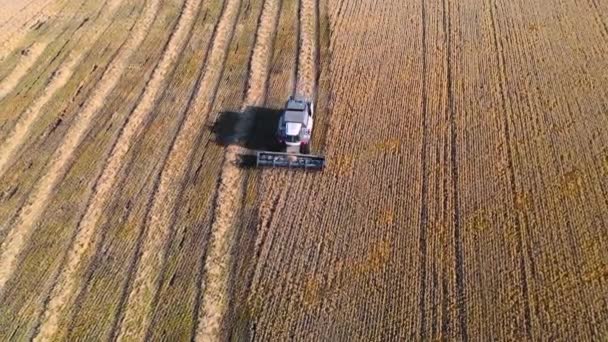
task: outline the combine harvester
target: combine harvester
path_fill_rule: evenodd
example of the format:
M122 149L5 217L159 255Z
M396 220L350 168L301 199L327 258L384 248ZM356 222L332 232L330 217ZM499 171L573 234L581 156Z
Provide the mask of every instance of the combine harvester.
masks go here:
M290 97L287 102L286 107L281 114L278 125L277 138L281 147L282 152L266 151L256 151L256 163L258 167L277 167L296 168L308 170L322 170L325 166L325 159L323 155L310 155L310 142L313 125L314 106L313 102L303 97L296 96Z

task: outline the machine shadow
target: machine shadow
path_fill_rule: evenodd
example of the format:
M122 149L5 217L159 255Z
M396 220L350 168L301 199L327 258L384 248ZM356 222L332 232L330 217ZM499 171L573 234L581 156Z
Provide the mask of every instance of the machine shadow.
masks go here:
M236 112L228 111L220 113L216 122L211 129L215 136L216 143L223 146L234 145L238 145L253 150L269 150L273 151L278 150L279 146L276 137L276 132L281 113L281 109L275 109L260 107L248 107L242 112Z
M280 146L276 138L276 132L281 114L283 110L263 107L257 107L249 106L242 112L227 111L219 113L217 120L211 129L215 137L215 142L221 146L236 145L252 150L279 151ZM240 158L240 166L245 167L256 167L255 156L243 155Z

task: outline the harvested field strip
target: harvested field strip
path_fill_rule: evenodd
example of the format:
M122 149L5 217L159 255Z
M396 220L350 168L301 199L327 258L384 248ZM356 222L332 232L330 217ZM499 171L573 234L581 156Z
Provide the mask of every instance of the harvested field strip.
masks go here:
M16 265L16 260L31 232L40 217L57 182L62 178L71 159L72 154L86 132L95 114L101 107L106 97L117 83L129 59L144 38L146 33L153 21L159 6L159 0L151 0L146 5L143 15L136 25L133 34L115 58L99 84L95 92L88 101L59 148L54 154L49 170L40 180L36 189L29 203L21 211L18 219L0 248L0 292L2 291L6 282L13 272Z
M19 261L18 272L10 279L5 291L0 296L0 326L6 326L6 320L10 318L15 330L5 330L0 339L10 335L18 339L31 339L39 323L61 263L70 247L69 243L75 233L77 223L71 220L73 216L81 217L89 197L94 180L100 173L94 165L104 160L99 158L100 148L106 146L103 142L97 141L94 150L87 155L84 168L76 160L69 173L54 193L48 208L25 246ZM42 159L45 163L63 137L68 128L60 124L55 135L49 135L48 131L58 119L69 123L76 115L99 80L124 41L130 33L143 6L144 1L129 1L114 18L121 22L113 24L98 41L91 45L80 45L84 48L90 47L89 52L83 58L65 87L57 92L56 99L52 101L42 110L46 113L32 126L30 136L35 137L27 141L23 149L17 154L21 156L14 164L23 165L23 157L35 161ZM132 67L124 72L120 83L129 85L130 91L139 95L151 71L139 72L129 81L128 76L135 74ZM130 111L135 105L119 96L113 96L104 103L104 112L120 111L107 106L119 102L124 111ZM11 167L3 180L3 184L11 184L15 176L27 178L26 172L32 170L19 167ZM78 198L75 204L70 203L75 196L64 191L66 186L70 188L77 187ZM121 128L114 120L95 120L95 124L106 123L112 127ZM88 137L78 149L79 153L87 146ZM71 176L75 169L79 170L76 182ZM44 163L34 166L44 171ZM33 174L32 183L41 176ZM10 222L4 221L6 229L10 227ZM107 129L103 132L109 136L112 131ZM58 222L58 217L69 216ZM44 250L45 254L31 252ZM66 205L74 209L63 210ZM150 64L146 69L151 69L154 64ZM8 312L19 313L7 316ZM19 182L15 189L23 184ZM1 241L6 235L0 235ZM5 196L5 203L9 202Z
M42 178L53 155L61 143L69 128L74 121L104 75L111 65L111 61L116 55L132 30L143 5L131 2L126 5L125 12L118 14L117 20L122 20L120 25L115 23L108 26L97 43L98 48L90 49L83 57L82 62L74 72L73 76L64 87L58 91L56 97L43 109L46 114L39 117L30 128L30 135L36 138L25 140L13 162L7 164L7 169L0 181L0 186L5 190L4 206L0 206L0 238L0 242L4 241L9 227L13 225L20 211L26 204L28 199L34 191L37 181ZM20 179L19 183L15 183L16 178Z
M42 2L41 0L27 0L20 2L4 1L0 1L0 6L4 6L2 13L0 13L0 29L4 28L8 24L12 21L15 21L15 17L18 17L20 13L24 12L28 7L35 5Z
M206 341L221 338L223 320L226 313L229 300L228 286L230 258L230 244L235 223L239 210L242 191L242 172L235 163L240 149L235 146L228 146L222 168L211 232L210 248L205 263L205 288L202 305L200 309L196 339ZM246 98L242 108L245 109L249 106L261 105L264 98L267 79L268 65L273 47L272 43L278 19L280 6L277 0L266 0L258 26L250 68L250 75Z
M57 91L65 85L71 76L74 68L80 62L82 55L69 57L65 64L58 69L54 71L51 79L49 83L41 97L37 98L33 105L24 113L9 136L4 140L0 146L0 178L6 170L7 163L13 158L16 151L28 137L29 130L31 126L41 113L42 108L51 100Z
M0 135L5 136L13 129L20 117L13 113L22 113L33 104L31 100L43 94L47 78L51 77L54 70L70 55L83 54L82 59L87 59L90 54L90 45L85 44L96 40L102 33L95 29L94 21L102 31L108 30L108 25L115 20L114 12L103 11L109 7L109 2L103 2L100 6L83 3L81 8L69 10L73 13L62 29L52 41L48 38L49 42L44 53L21 81L11 96L8 96L3 104L8 111L0 113ZM34 37L29 38L34 41L47 40L46 34L40 32ZM123 0L108 0L113 3L119 3ZM90 36L92 40L86 40Z
M140 248L138 243L145 228L143 220L151 194L174 137L183 117L188 101L193 95L195 82L202 69L206 51L222 5L206 2L205 8L197 20L192 36L162 96L158 101L151 116L146 121L142 133L131 147L115 187L122 190L113 193L116 197L109 201L95 230L92 246L82 260L82 266L75 276L85 280L78 284L79 289L75 304L69 308L71 319L62 319L64 325L69 322L67 329L67 339L95 338L95 336L105 336L110 339L116 338L124 304L128 295ZM135 58L141 65L150 60L155 61L159 58L157 48L160 34L165 42L165 35L174 30L167 28L167 23L173 27L184 2L175 1L163 6L160 16L154 24L153 34L149 34L144 45ZM117 136L116 125L121 128L130 109L110 122L99 122L94 129L96 137L87 142L87 151L81 151L77 169L70 173L69 180L78 179L81 173L91 168L88 163L90 153L95 153L99 145L112 146L116 138L106 137L106 130L115 131L111 135ZM65 181L61 196L71 196L70 202L78 203L78 197L85 201L88 196L78 194L78 185ZM64 220L80 219L81 215L65 215L52 215L57 225ZM137 69L129 71L132 82L138 82ZM95 172L98 176L104 165L96 160ZM114 104L121 112L124 105ZM154 165L150 170L145 169L146 165ZM102 154L108 156L110 148ZM88 186L83 188L84 192L89 192ZM91 176L93 183L97 176ZM117 235L125 238L114 239ZM109 113L117 109L108 109ZM91 326L92 321L99 322ZM106 259L109 254L111 260Z
M22 51L22 55L20 62L13 70L11 74L4 79L0 81L0 101L13 90L17 85L22 78L34 64L40 56L44 51L46 47L47 43L37 43L26 49Z
M57 286L53 293L48 309L41 327L41 338L50 338L54 335L59 317L65 310L65 305L71 303L75 287L75 276L84 254L90 247L96 225L116 183L118 173L132 142L140 131L143 123L152 110L159 93L164 87L166 78L173 68L188 38L200 8L200 0L189 0L185 4L176 29L169 41L161 60L155 69L151 79L148 83L140 101L122 131L109 158L106 167L97 182L95 193L79 226L73 249L68 254L67 265L60 276Z
M51 76L51 80L41 95L25 113L21 115L13 130L0 147L0 178L5 171L7 164L13 157L15 152L23 143L30 132L31 126L37 119L42 109L53 97L57 91L65 85L71 76L74 68L82 59L84 54L87 54L93 45L90 43L85 48L80 51L72 51L70 56L67 57L63 65L54 71ZM103 29L99 29L90 36L86 36L88 42L97 42L98 38L105 32L111 21L114 16L114 11L119 7L122 0L113 0L108 6L108 13L99 20L98 24Z
M10 1L6 1L0 4L9 8L3 8L4 12L0 14L0 31L8 30L31 22L32 18L44 10L52 0L31 0L26 3L22 2L21 3Z
M62 2L60 7L59 2L51 0L43 4L42 9L38 6L28 8L25 13L21 13L8 21L0 27L0 62L4 60L24 39L27 34L33 29L38 29L40 25L44 25L44 23L50 24L48 21L55 22L49 18L57 19L54 17L63 12L70 2L66 0ZM40 0L38 3L41 4Z
M105 2L97 3L90 0L81 0L74 2L67 2L59 9L53 6L55 15L46 22L40 26L35 26L35 31L29 27L25 28L22 34L15 34L3 43L3 48L0 52L0 78L6 77L8 72L13 70L21 57L21 52L36 43L44 42L48 45L44 55L45 59L35 65L39 69L43 69L39 64L46 64L49 59L53 60L57 51L62 49L62 45L69 41L72 33L76 32L82 28L86 23L85 17L93 15L95 9L104 8ZM59 15L59 11L65 12ZM35 74L31 76L39 76Z
M316 44L317 35L315 35L317 15L316 5L315 1L307 0L301 0L299 15L299 27L298 64L295 69L296 74L295 79L297 80L296 84L295 93L314 99L316 89L316 70L315 65L317 58ZM268 201L260 205L259 221L260 233L257 240L255 250L259 251L259 247L264 243L266 236L266 230L276 209L272 209L277 203L284 203L288 187L291 177L288 172L282 172L276 170L268 174L269 179L261 181L267 184L275 184L267 191L263 191L267 195Z
M85 47L82 51L75 52L81 54L75 57L73 52L66 60L63 65L53 72L51 76L51 81L45 89L42 94L33 104L19 119L10 135L6 138L5 142L6 146L0 146L0 152L2 152L0 158L0 178L4 172L8 161L10 161L17 148L21 146L27 135L31 126L40 114L41 110L48 101L52 99L56 92L66 84L72 73L74 68L82 60L82 55L88 53L89 49ZM119 7L122 0L113 0L108 6L108 13L99 20L99 25L104 29L99 29L86 39L90 42L98 42L98 38L103 34L114 16L114 11ZM88 47L94 46L89 43Z
M265 93L267 81L268 64L272 55L273 44L272 43L279 15L280 5L279 0L269 0L264 2L264 7L256 35L256 43L253 52L252 58L250 62L250 76L246 97L243 105L243 109L249 106L253 106L262 104L266 94Z
M159 185L153 200L142 248L142 254L138 262L135 278L130 292L124 319L120 328L119 340L125 338L132 338L139 339L144 338L151 318L152 302L158 289L159 277L162 264L165 258L164 252L167 248L169 235L172 225L172 216L174 212L178 194L174 192L179 190L185 175L187 162L191 159L193 144L207 119L222 73L228 47L231 41L240 6L240 0L229 0L225 5L224 11L216 29L211 50L209 54L204 72L192 104L192 108L179 132L162 172Z

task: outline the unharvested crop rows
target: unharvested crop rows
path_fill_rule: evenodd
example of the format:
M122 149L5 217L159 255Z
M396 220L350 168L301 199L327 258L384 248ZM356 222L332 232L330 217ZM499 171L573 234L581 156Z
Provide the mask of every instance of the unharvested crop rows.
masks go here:
M51 340L110 339L223 340L227 339L384 340L439 339L599 339L608 332L606 290L608 257L605 246L608 204L607 92L605 55L607 34L602 2L450 1L439 2L284 0L205 2L200 0L75 2L33 0L0 18L0 24L13 30L0 36L0 138L0 338ZM241 169L234 163L247 146L220 146L211 127L224 115L240 116L243 126L259 129L249 118L263 107L279 109L290 94L306 95L317 103L312 152L325 154L329 164L322 173Z
M586 33L572 38L570 54L552 52L552 62L534 56L550 46L529 50L534 43L555 44L555 28L546 29L547 38L537 34L543 13L554 11L561 17L575 10L573 2L557 9L502 2L475 3L363 4L346 1L328 5L331 31L331 91L330 123L324 150L330 164L324 173L299 175L274 171L266 173L255 193L261 194L260 207L253 215L254 228L243 223L240 229L257 232L254 250L239 254L242 258L259 257L240 280L249 296L242 315L248 323L238 322L238 329L261 339L297 337L307 339L384 339L471 338L490 335L513 339L559 336L570 338L597 337L606 332L605 305L597 296L605 292L605 253L600 252L600 232L605 230L606 170L600 165L606 150L601 111L606 95L598 91L588 98L589 108L582 110L583 102L565 103L557 95L569 92L554 86L577 80L577 89L595 89L603 80L589 76L582 65L570 76L553 74L554 82L537 78L517 79L518 75L542 75L539 71L565 68L573 54L597 64L599 55L582 53L575 45L602 40L601 21L589 22ZM566 260L584 260L585 271L575 271ZM572 17L582 18L595 9L590 5ZM415 15L415 19L399 26L403 13ZM529 98L518 96L516 89L531 89ZM577 208L568 211L569 219L560 215L560 207ZM589 140L595 150L579 150ZM560 115L543 114L547 105ZM559 309L551 304L563 301L569 307ZM533 18L517 17L528 10L532 10ZM568 144L564 151L580 151L574 154L561 152L559 145ZM377 28L372 32L364 30L362 23ZM479 70L477 61L495 60L495 64L482 63ZM562 24L573 30L576 25L563 20ZM519 18L516 25L502 18ZM568 323L581 314L580 323ZM535 115L545 116L544 121L534 120Z

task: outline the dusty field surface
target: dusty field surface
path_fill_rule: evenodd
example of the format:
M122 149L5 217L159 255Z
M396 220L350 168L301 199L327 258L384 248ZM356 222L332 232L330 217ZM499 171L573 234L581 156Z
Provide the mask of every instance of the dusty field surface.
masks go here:
M0 340L308 340L312 341L429 340L608 340L608 4L599 0L369 1L339 0L105 0L0 0L0 336ZM329 165L321 172L240 168L235 161L253 145L222 140L216 127L223 117L235 116L239 127L255 132L294 92L315 99L316 116L312 150L325 155Z

